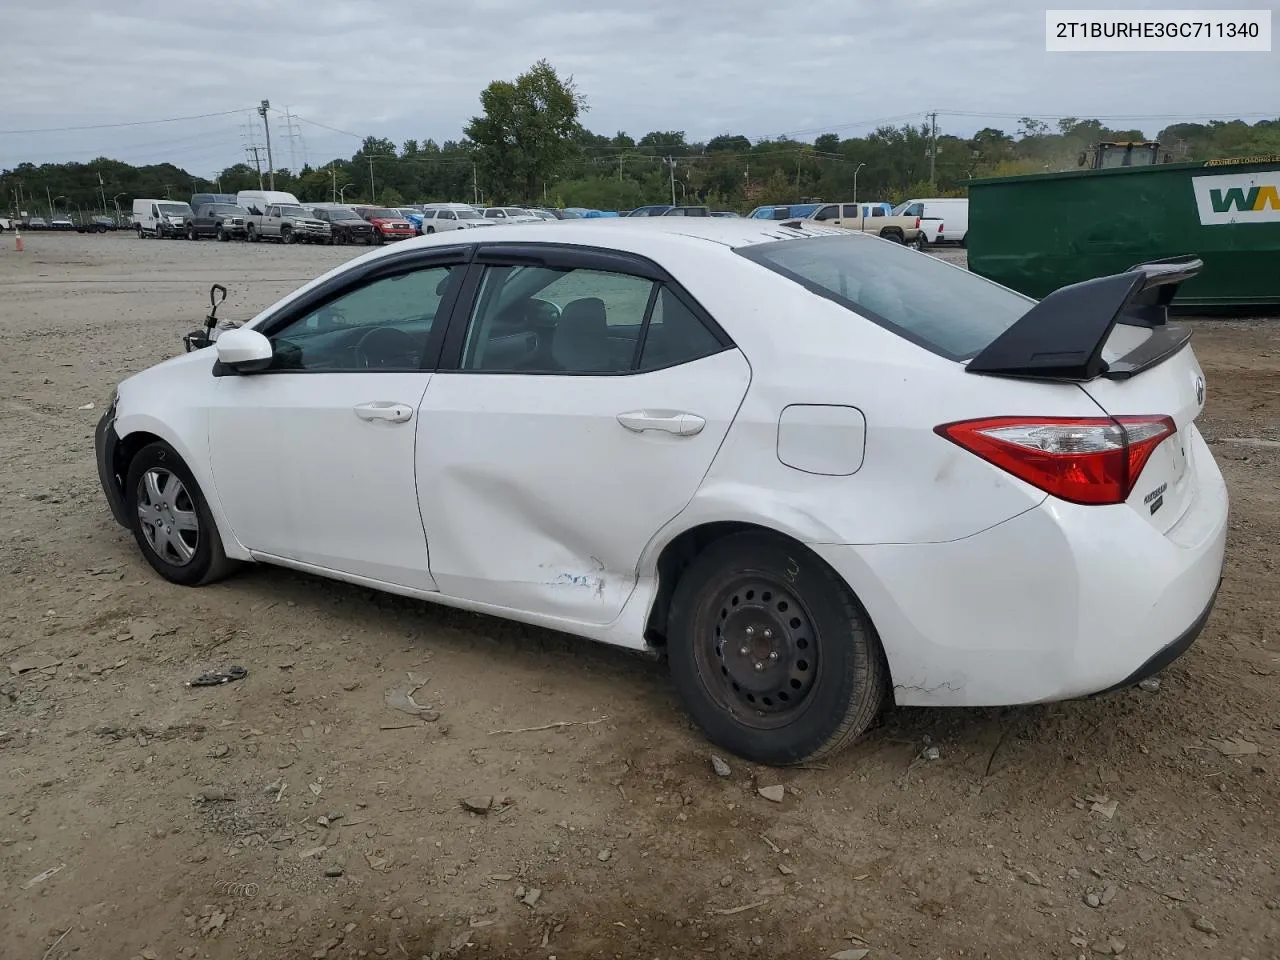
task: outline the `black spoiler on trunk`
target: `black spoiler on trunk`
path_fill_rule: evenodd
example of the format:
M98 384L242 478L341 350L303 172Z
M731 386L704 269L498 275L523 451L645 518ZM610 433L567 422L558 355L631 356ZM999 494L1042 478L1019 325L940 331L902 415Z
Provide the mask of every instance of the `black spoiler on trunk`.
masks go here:
M1200 272L1204 263L1195 256L1183 256L1141 263L1124 272L1062 287L1045 297L971 360L966 367L967 372L1007 377L1085 381L1101 376L1124 380L1174 355L1190 340L1190 330L1168 323L1168 309L1180 285ZM1153 329L1153 334L1133 352L1109 364L1101 358L1103 349L1116 323Z

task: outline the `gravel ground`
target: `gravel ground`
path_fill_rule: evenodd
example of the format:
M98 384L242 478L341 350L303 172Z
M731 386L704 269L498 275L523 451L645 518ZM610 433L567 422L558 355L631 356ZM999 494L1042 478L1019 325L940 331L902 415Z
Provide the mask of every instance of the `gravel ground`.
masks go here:
M713 773L708 746L679 711L662 665L571 638L273 569L254 569L200 591L170 586L154 576L106 509L93 465L92 428L116 381L181 350L180 335L201 322L211 281L229 286L225 316L245 319L296 285L352 255L352 249L145 241L128 236L28 235L24 254L0 248L0 871L0 953L9 958L606 957L793 957L942 958L1210 957L1263 959L1280 956L1279 633L1280 484L1280 333L1265 321L1197 322L1196 348L1208 375L1209 404L1202 423L1230 483L1234 506L1225 583L1202 641L1162 675L1159 690L1015 710L892 710L859 744L826 764L778 772L731 760L728 777ZM204 690L183 685L200 671L230 664L248 668L245 680ZM392 706L411 690L433 719L418 721ZM783 784L780 803L757 791Z

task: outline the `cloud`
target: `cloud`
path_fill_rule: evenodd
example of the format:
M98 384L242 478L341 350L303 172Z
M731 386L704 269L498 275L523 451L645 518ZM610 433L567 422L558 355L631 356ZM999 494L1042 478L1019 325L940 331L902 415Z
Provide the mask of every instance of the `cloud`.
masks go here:
M237 110L228 116L145 126L0 136L0 166L111 156L136 163L169 160L203 175L244 159L246 143L263 135L254 107L263 98L298 115L295 138L274 115L273 142L280 165L351 155L359 141L308 122L393 139L455 139L478 108L479 93L492 79L513 78L542 56L574 79L588 99L587 126L600 133L684 129L692 140L730 131L756 137L823 128L848 136L866 133L878 119L942 111L940 129L963 135L988 124L1013 130L1020 114L1092 116L1230 116L1274 110L1280 54L1047 54L1044 49L1044 5L1023 0L917 0L891 4L869 0L647 0L472 0L465 4L424 3L419 0L226 0L214 6L161 0L43 0L6 8L4 53L0 60L0 130L108 124ZM1128 0L1131 7L1161 8L1166 0ZM1153 135L1167 121L1135 122Z

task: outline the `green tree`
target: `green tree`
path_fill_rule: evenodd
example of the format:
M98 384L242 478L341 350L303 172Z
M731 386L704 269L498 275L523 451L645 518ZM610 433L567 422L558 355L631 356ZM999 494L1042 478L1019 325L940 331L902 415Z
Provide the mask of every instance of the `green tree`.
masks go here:
M514 81L493 81L481 94L482 116L472 118L465 131L467 138L476 146L475 161L483 175L486 191L502 199L516 198L526 200L543 195L543 184L556 180L577 146L573 139L580 129L579 116L586 108L586 100L578 91L571 75L563 80L544 58Z

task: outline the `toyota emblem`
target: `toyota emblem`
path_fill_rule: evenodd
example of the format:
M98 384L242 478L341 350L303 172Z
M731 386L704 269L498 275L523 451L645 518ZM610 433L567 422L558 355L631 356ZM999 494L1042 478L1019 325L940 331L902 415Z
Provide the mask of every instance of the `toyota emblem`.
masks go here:
M1197 404L1199 405L1203 405L1205 397L1205 385L1203 377L1197 375L1195 378L1195 388Z

